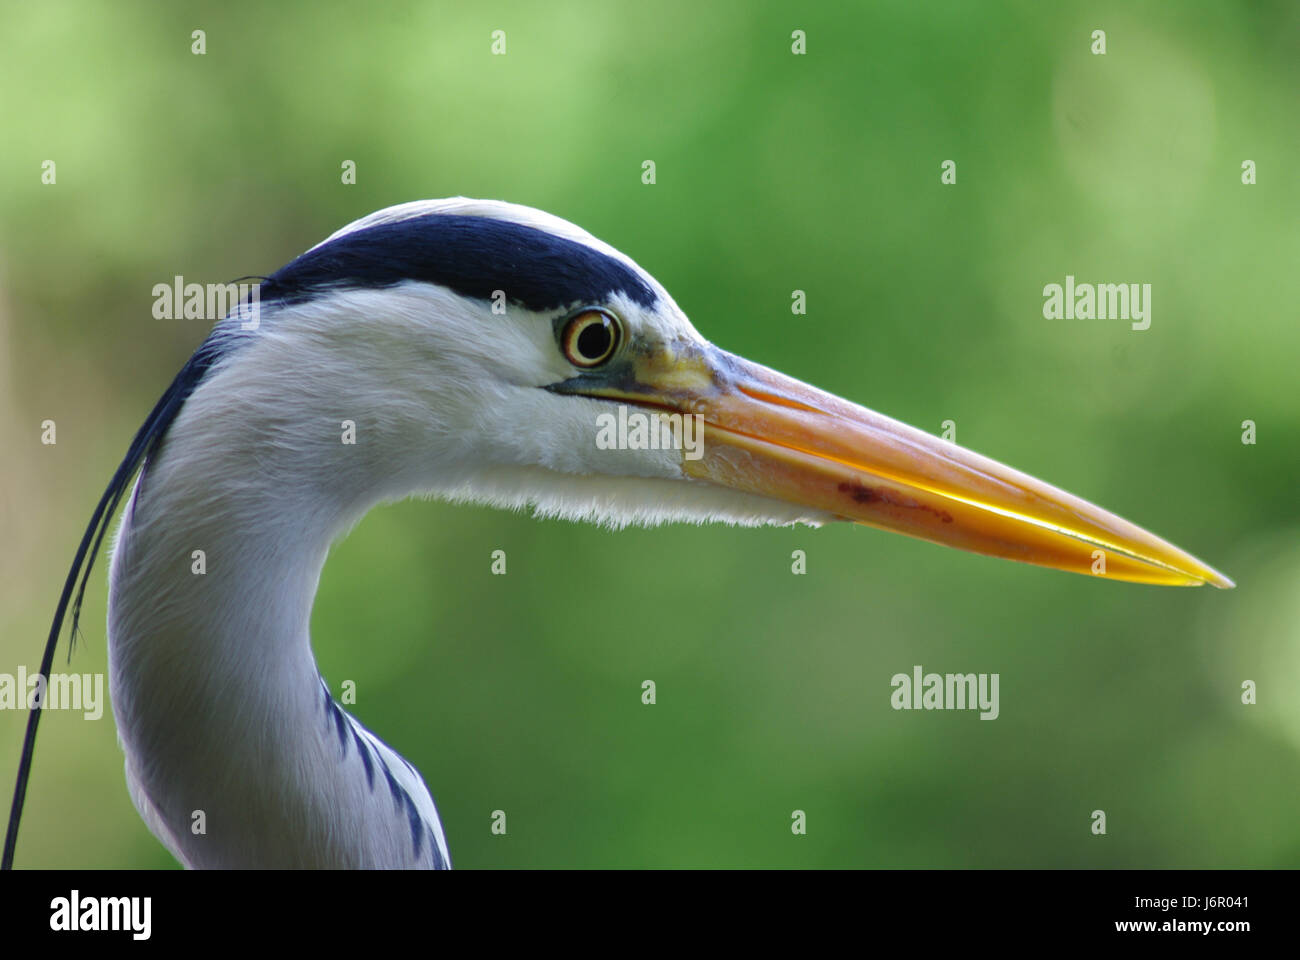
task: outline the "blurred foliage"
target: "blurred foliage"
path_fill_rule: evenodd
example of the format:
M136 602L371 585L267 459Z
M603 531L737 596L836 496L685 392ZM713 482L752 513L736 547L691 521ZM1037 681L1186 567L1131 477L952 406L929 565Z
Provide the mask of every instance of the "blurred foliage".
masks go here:
M0 6L0 565L0 672L35 663L69 559L94 502L142 417L205 332L196 322L153 320L151 287L174 276L216 281L269 272L346 222L393 202L459 194L525 202L575 221L634 257L663 282L705 335L723 346L934 432L953 418L959 442L1070 489L1191 549L1238 580L1237 591L1155 589L1103 582L958 553L860 528L752 530L676 527L619 533L440 503L406 503L375 511L332 555L312 618L324 675L358 682L357 715L420 767L438 800L458 866L1074 866L1177 867L1294 866L1300 861L1300 749L1296 363L1300 345L1296 94L1300 10L1292 1L1160 3L591 3L18 4ZM45 717L18 860L20 866L168 866L172 861L131 808L112 722L53 712ZM1001 673L1001 717L891 711L889 678L912 668ZM1041 288L1070 273L1082 280L1153 284L1153 325L1139 333L1121 321L1044 321ZM104 562L100 561L73 668L103 670ZM25 716L1 711L0 763L7 795ZM490 577L488 555L507 549L510 574ZM508 811L509 836L489 834L491 810ZM38 443L42 419L58 421L57 446ZM808 291L808 316L791 316L791 290ZM791 836L791 810L807 810L808 836ZM1108 836L1090 835L1090 811L1107 811ZM1259 705L1239 704L1244 679L1259 683ZM808 575L790 575L794 548L808 551ZM808 55L791 55L792 29L807 31ZM507 55L489 54L492 30L507 31ZM1241 185L1242 160L1258 163L1258 185ZM1241 444L1242 420L1257 421L1258 445ZM1088 52L1096 28L1107 30L1107 55ZM640 704L645 678L658 682L658 704ZM957 162L957 185L939 184L945 159ZM642 160L656 160L657 184L641 184ZM340 164L356 161L357 184L340 184ZM40 183L46 159L57 161L57 185ZM206 30L206 55L189 52L196 28Z

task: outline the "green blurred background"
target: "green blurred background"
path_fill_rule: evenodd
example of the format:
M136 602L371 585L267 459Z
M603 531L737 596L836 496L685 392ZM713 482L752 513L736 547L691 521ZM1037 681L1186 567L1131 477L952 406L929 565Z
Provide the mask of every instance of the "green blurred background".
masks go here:
M17 4L0 8L0 673L35 665L67 565L94 503L144 415L207 330L205 324L151 318L153 284L268 273L346 222L397 201L462 194L525 202L572 220L639 260L719 345L936 433L952 418L960 443L1067 488L1171 539L1237 579L1237 591L1160 589L1105 582L963 554L862 528L748 530L678 527L620 532L419 501L376 510L331 556L312 619L324 676L358 683L357 715L420 768L437 798L458 867L1214 867L1300 864L1300 513L1296 500L1300 10L1293 2L1092 3L572 4ZM44 720L17 863L26 867L175 866L129 802L111 714L96 723L53 711ZM891 710L890 677L912 669L1001 673L1001 716ZM1153 284L1153 323L1043 320L1043 285L1078 280ZM73 670L104 671L104 567L99 562ZM26 715L0 710L0 769L6 801ZM489 575L493 549L508 551L509 575ZM1259 704L1240 704L1243 679L1259 684ZM791 316L793 289L807 291L808 315ZM808 575L790 574L793 549L807 551ZM1107 55L1090 54L1092 30L1107 30ZM807 55L791 55L791 30L807 31ZM808 835L791 835L792 810L807 811ZM38 442L45 418L58 422L58 444ZM1091 835L1092 810L1106 810L1108 835ZM507 811L508 835L489 833L495 809ZM957 185L940 185L942 161L957 162ZM642 680L658 683L657 705L640 703ZM191 54L191 30L206 30L206 55ZM489 53L495 29L507 31L507 55ZM1258 185L1240 183L1245 159L1258 164ZM42 162L57 161L57 185L41 184ZM357 184L340 183L342 161L357 162ZM1240 442L1244 419L1257 422L1258 444ZM641 183L643 160L657 162L657 184Z

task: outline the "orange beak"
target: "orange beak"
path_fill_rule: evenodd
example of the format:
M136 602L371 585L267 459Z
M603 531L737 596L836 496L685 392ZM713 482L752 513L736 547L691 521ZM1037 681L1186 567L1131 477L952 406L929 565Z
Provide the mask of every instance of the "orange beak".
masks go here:
M558 391L627 402L667 413L701 414L704 428L700 458L683 458L683 471L692 478L818 510L843 519L982 554L1111 579L1153 584L1234 587L1232 581L1199 559L1120 517L1016 470L734 355L689 343L674 351L637 355L603 377L583 376L558 387Z

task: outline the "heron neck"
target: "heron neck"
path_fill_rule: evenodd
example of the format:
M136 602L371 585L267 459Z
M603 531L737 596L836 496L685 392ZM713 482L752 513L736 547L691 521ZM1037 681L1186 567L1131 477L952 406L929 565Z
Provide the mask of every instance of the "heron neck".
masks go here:
M370 506L363 489L351 489L336 472L329 496L316 495L319 477L292 460L297 448L257 441L277 425L216 416L203 402L181 413L162 452L138 481L114 551L110 590L110 686L133 797L149 825L185 864L196 866L428 866L442 830L423 823L433 804L417 773L339 708L323 689L308 635L312 604L330 543ZM425 832L412 844L417 819Z

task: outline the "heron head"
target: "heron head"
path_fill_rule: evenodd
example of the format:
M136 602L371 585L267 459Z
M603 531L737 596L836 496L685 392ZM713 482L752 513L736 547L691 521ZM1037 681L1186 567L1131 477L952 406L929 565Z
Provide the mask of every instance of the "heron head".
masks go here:
M344 396L366 396L397 493L412 485L447 497L613 524L719 520L744 524L852 521L994 556L1118 579L1163 584L1231 586L1231 581L1196 558L1133 524L1023 473L722 350L703 338L663 287L631 259L564 220L512 204L457 199L401 205L352 223L269 278L266 289L288 318L296 312L331 331L332 349L348 361L313 375L338 378Z

